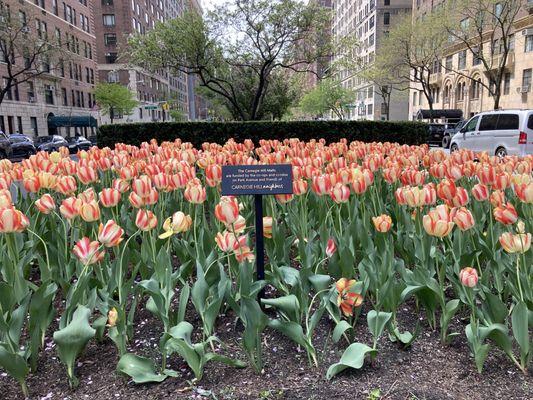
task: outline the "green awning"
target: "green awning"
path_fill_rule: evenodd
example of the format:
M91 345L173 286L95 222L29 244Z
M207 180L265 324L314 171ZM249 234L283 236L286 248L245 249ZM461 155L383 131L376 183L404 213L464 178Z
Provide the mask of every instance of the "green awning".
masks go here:
M48 118L48 126L57 128L58 127L97 127L97 121L94 117L90 116L54 116Z

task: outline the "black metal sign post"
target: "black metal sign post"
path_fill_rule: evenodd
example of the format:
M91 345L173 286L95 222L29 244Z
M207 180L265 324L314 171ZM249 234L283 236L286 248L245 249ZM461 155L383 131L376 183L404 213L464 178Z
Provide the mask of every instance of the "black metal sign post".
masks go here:
M255 215L255 247L257 280L265 280L264 257L263 213L263 207L262 200L264 195L289 194L293 194L292 179L292 166L289 164L276 164L272 165L248 165L222 166L222 195L254 195ZM262 298L263 293L261 292L258 298Z

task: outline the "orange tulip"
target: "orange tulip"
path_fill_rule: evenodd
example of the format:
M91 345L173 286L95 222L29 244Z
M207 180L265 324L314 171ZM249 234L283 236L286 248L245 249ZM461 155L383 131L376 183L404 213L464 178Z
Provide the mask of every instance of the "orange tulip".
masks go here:
M13 206L11 193L9 190L5 189L0 189L0 209L5 208L9 208Z
M100 247L100 243L97 241L91 241L88 237L84 237L76 243L74 247L73 252L83 265L88 265L100 262L104 258L105 254L104 251L99 251Z
M486 201L489 197L489 191L488 187L482 184L478 184L474 185L471 191L472 195L476 201Z
M511 203L507 203L500 206L501 207L496 207L493 212L495 220L505 225L513 224L517 221L518 217L517 211Z
M411 207L422 207L425 203L425 194L423 190L416 186L412 187L411 186L407 186L402 188L403 196L407 205Z
M227 225L234 223L237 219L239 215L239 205L235 198L231 197L223 196L220 201L215 207L215 217L221 222Z
M439 237L441 238L448 235L452 230L454 226L454 222L452 222L448 207L445 205L440 205L435 208L431 210L428 214L423 216L423 226L426 231L429 235Z
M268 216L264 216L266 217L263 217L263 233L264 237L268 238L272 238L272 232L273 222L273 218Z
M125 193L126 192L130 189L130 185L129 184L126 180L120 179L115 179L113 182L113 188L117 190L121 193Z
M99 226L98 236L98 240L106 247L113 247L118 246L123 239L124 231L114 220L108 220L105 225L101 224Z
M30 193L35 193L40 190L41 187L39 177L37 176L33 176L23 179L23 185L25 190Z
M138 195L134 192L130 192L128 199L131 205L135 208L140 208L144 206L144 203L143 198Z
M503 205L505 201L505 195L503 191L497 191L499 190L492 192L490 195L490 201L493 207L499 207Z
M392 221L391 217L385 214L376 217L372 217L372 220L375 228L378 232L385 233L389 231L392 225Z
M168 238L175 234L185 232L191 228L192 222L192 218L180 211L174 213L172 217L167 218L164 222L163 226L164 232L158 236L162 239Z
M72 176L63 176L59 178L55 187L55 190L60 193L64 195L70 195L74 193L77 189L77 184L76 179Z
M317 176L313 176L312 181L312 189L314 193L320 196L327 194L330 192L332 185L331 179L330 175L326 174L325 174Z
M240 246L235 249L234 254L238 262L240 263L246 260L251 262L255 259L255 255L254 254L248 246Z
M79 166L78 169L77 175L80 182L86 185L97 181L98 177L96 170L90 167L86 166Z
M464 206L468 203L469 199L468 193L467 190L462 187L457 187L456 195L449 201L447 202L450 206L455 207L460 207Z
M238 234L244 231L246 227L246 222L244 218L240 214L237 219L234 223L226 225L226 229L231 232Z
M54 209L55 211L56 206L55 202L51 195L47 193L48 194L45 194L35 201L35 205L36 207L39 211L40 212L44 214L50 214Z
M220 165L216 164L212 164L208 166L207 166L205 170L206 184L211 187L215 187L216 186L221 182L222 178L222 169Z
M306 180L302 179L298 179L293 181L293 191L294 195L299 195L297 196L307 193L308 187L308 183Z
M438 195L440 199L445 200L451 201L456 195L457 191L457 188L454 181L452 180L447 179L443 179L442 181L437 184L437 195Z
M242 247L246 245L246 236L244 235L237 238L235 234L231 232L227 231L218 232L215 238L215 241L222 252L228 252L235 251L238 247Z
M467 287L472 288L476 286L478 282L478 274L476 269L469 267L465 267L467 268L463 268L460 272L459 277L461 284Z
M517 197L524 203L533 204L533 182L529 182L531 183L525 183L517 184L513 185L513 188Z
M336 251L337 250L337 246L335 241L333 238L329 238L327 242L325 251L327 257L331 257Z
M159 194L157 190L154 188L152 188L147 196L143 198L144 205L152 205L157 203L159 198Z
M204 187L200 184L196 184L188 184L184 192L184 198L189 202L195 204L199 204L203 203L206 199L206 191Z
M336 287L338 294L337 300L337 304L345 316L352 316L354 308L358 307L362 304L363 300L361 294L355 293L350 291L356 283L355 279L349 280L345 278L340 278L336 283Z
M74 218L79 215L80 209L82 202L82 201L74 197L70 197L64 200L63 199L60 209L61 214L66 218L70 220Z
M137 178L132 181L131 188L132 192L133 192L140 197L143 198L147 197L149 195L152 188L152 182L150 178L146 175L143 175L138 178Z
M92 222L96 221L101 218L100 217L100 209L97 202L94 199L93 201L86 203L82 203L79 210L79 214L82 219L87 222Z
M18 210L13 207L6 208L0 209L0 233L16 233L23 232L29 225L29 220L22 212Z
M277 201L281 204L285 204L293 200L294 196L293 194L277 194L273 197L275 197Z
M461 231L465 231L473 227L475 223L472 213L468 209L464 207L458 208L453 208L450 213L453 221L459 228Z
M525 253L530 249L532 237L531 233L522 233L514 234L509 232L505 232L500 236L499 241L505 251L509 253Z
M119 202L120 200L121 194L117 189L111 188L104 188L99 194L99 199L102 206L108 208L116 206Z
M142 209L139 209L137 213L135 223L138 228L142 231L149 231L155 228L157 225L158 220L154 213L150 211Z

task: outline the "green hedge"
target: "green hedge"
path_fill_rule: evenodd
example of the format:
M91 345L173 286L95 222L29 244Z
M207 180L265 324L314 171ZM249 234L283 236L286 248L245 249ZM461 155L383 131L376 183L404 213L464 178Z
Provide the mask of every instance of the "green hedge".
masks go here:
M113 147L115 143L123 143L136 145L154 138L159 142L166 141L171 141L178 138L185 142L191 142L194 146L199 147L205 142L214 142L222 144L232 137L240 143L246 139L251 139L256 143L261 139L273 139L298 138L305 141L323 138L328 142L336 141L341 138L346 138L350 141L357 140L367 142L382 141L397 142L403 144L415 145L426 143L428 135L426 124L418 122L351 121L294 121L286 122L255 121L251 122L171 122L103 125L98 130L98 146L103 147L107 146Z

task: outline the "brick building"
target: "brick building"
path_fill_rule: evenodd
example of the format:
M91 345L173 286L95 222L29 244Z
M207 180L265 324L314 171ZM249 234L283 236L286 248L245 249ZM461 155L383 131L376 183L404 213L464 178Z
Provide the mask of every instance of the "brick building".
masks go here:
M52 43L63 50L60 57L50 62L40 62L41 73L33 79L20 83L7 92L0 106L0 129L9 134L18 132L33 136L56 134L71 136L78 134L89 136L94 133L96 125L93 89L97 78L97 71L95 57L95 33L92 6L92 2L85 0L37 0L33 1L15 0L2 0L11 18L16 18L23 23L31 40L40 40ZM5 57L0 52L0 83L5 85L8 65ZM10 64L15 69L26 61L24 55L16 54Z
M183 0L95 0L95 19L99 78L100 82L119 83L128 87L135 95L139 102L138 106L131 115L114 115L118 122L138 122L165 121L169 119L169 113L164 104L169 103L173 104L185 115L189 114L189 99L188 80L186 75L173 76L167 70L155 71L149 71L139 68L133 68L127 64L127 56L119 56L120 50L126 47L128 36L132 34L143 34L153 28L157 22L161 22L177 16L184 12L189 3ZM109 123L108 117L101 116L102 123Z

